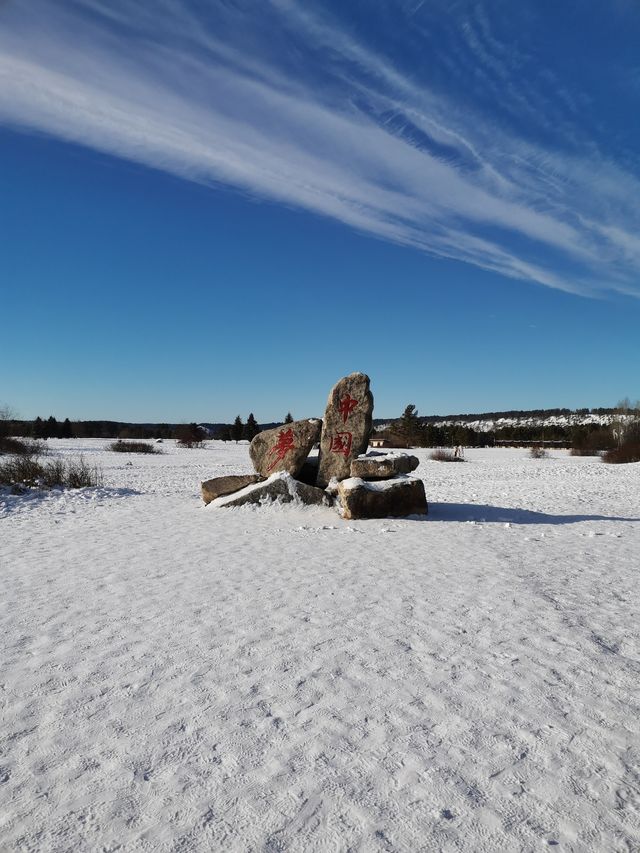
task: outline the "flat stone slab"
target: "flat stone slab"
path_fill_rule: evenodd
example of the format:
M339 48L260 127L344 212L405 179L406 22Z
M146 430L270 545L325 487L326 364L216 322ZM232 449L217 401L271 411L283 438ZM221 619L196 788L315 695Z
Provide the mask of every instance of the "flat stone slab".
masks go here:
M366 452L372 425L373 399L369 386L370 382L369 377L362 373L352 373L339 381L330 392L324 417L320 442L318 486L326 486L332 478L343 479L348 478L351 473L350 467L353 459Z
M429 512L422 479L401 473L392 479L376 481L369 481L358 478L351 478L338 482L337 491L342 517L346 519L358 519L392 517L403 517L413 515L424 515Z
M231 475L214 478L201 483L201 492L205 505L219 497L231 494L249 485L259 482L262 478L256 474L248 474L244 475Z
M350 476L367 480L388 479L398 474L409 474L419 466L419 459L415 456L404 453L382 453L370 452L351 461Z
M287 472L281 471L258 483L250 485L238 492L218 498L211 503L211 507L235 507L247 504L263 504L275 501L283 503L296 502L307 505L332 505L331 499L324 490L303 483L296 480Z
M273 474L282 471L287 471L294 478L298 476L314 444L318 442L320 438L322 423L319 419L310 419L292 422L273 429L264 431L256 435L251 442L250 449L250 455L256 472L264 477L269 477Z

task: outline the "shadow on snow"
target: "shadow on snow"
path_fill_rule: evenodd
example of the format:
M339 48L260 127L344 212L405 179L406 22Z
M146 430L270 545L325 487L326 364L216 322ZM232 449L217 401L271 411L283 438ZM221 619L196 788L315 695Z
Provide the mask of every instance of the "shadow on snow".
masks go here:
M429 516L424 516L425 520L438 521L473 522L525 524L547 524L554 525L593 521L613 521L639 522L640 518L615 516L581 514L559 515L517 508L509 508L480 504L456 503L435 503L429 502Z

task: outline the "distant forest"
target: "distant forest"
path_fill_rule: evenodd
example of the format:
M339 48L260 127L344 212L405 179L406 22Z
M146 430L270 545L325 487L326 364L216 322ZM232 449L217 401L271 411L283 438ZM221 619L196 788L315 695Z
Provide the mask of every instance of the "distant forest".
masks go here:
M53 415L45 419L38 417L34 421L10 418L3 421L3 433L22 437L30 437L36 439L61 438L144 439L180 439L187 430L200 430L201 440L208 438L231 440L251 439L257 432L279 425L275 423L259 425L251 413L245 423L239 415L233 423L170 424L166 423L134 423L105 420L57 420Z
M559 416L583 416L591 414L598 415L615 414L619 408L604 408L583 408L574 410L565 408L522 410L513 410L497 412L471 413L448 415L418 416L421 423L431 423L443 421L459 421L470 422L480 420L496 420L502 418L517 418L521 419L532 418L542 419Z
M613 415L638 410L630 408L628 402L624 400L624 407L573 410L563 409L514 410L501 412L440 416L419 416L415 406L409 404L400 418L385 422L383 428L377 430L376 436L388 438L392 444L419 447L483 447L497 445L530 445L534 444L570 447L578 451L591 452L611 449L617 441L614 428L597 423L584 423L587 415ZM497 421L502 418L516 420L521 423L505 425L486 431L473 428L470 423L481 421ZM566 416L567 424L550 423L550 418Z
M563 445L572 447L584 445L603 450L612 445L611 429L595 424L556 425L544 422L551 417L560 416L615 415L620 408L586 408L574 410L563 408L474 413L441 416L437 415L421 416L411 404L401 417L393 419L374 419L374 426L386 426L379 434L413 446L436 447L450 447L459 445L468 447L489 446L496 444L525 444L534 442ZM166 423L131 423L106 420L57 420L53 415L45 419L39 417L32 421L16 419L5 420L2 425L4 433L38 439L57 438L146 439L184 439L186 431L196 443L211 438L226 441L251 440L256 433L292 421L292 414L288 413L283 421L259 424L251 413L244 422L240 415L231 423L172 424ZM535 424L506 426L487 432L474 429L464 424L476 421L497 420L501 418L538 420ZM444 425L442 421L456 421L456 424Z

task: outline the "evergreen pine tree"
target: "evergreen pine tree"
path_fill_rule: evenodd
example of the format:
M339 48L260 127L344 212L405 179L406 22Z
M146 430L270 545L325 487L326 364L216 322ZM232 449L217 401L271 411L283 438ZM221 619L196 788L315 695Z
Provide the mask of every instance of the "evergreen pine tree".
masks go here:
M10 423L13 419L14 416L8 406L0 406L0 437L8 436L10 432Z
M194 422L189 424L183 424L179 425L175 428L174 435L179 446L190 448L195 447L200 447L206 436L204 431Z
M294 419L293 418L290 412L288 412L284 420L284 423L287 424L292 423Z
M60 429L60 438L69 438L73 437L73 433L72 426L70 421L67 417L63 423Z
M411 441L416 438L419 430L418 413L415 404L408 404L400 420L400 430L407 441Z
M254 417L253 413L250 413L248 417L245 425L243 431L243 437L248 440L251 441L256 434L261 431Z
M243 423L240 416L238 415L235 420L233 425L231 428L231 434L232 438L236 443L242 438L243 434Z
M57 437L58 429L58 424L56 419L54 416L50 416L47 420L45 427L45 438L53 437Z

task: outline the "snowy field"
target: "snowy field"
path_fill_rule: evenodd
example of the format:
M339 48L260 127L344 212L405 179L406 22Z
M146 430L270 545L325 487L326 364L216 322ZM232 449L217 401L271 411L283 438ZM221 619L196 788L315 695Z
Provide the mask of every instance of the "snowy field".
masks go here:
M106 440L50 441L63 456L84 455L104 468L105 487L36 497L0 495L0 849L27 851L505 851L640 851L640 465L612 466L553 450L549 459L533 460L521 449L467 451L467 464L435 463L418 450L431 513L427 519L342 521L332 509L289 506L205 509L199 497L200 479L250 470L248 447L211 442L205 449L183 450L165 441L161 457L105 453Z

